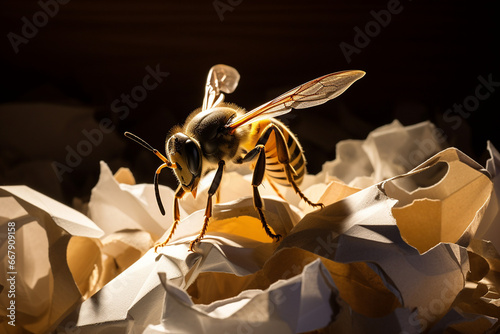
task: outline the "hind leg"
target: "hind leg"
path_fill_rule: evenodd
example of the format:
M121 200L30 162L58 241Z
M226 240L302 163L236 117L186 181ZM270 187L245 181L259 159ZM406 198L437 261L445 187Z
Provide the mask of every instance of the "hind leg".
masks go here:
M258 154L257 148L266 144L272 132L275 137L277 157L279 162L283 165L287 181L294 190L305 202L314 207L324 207L323 203L314 203L305 196L298 186L293 177L296 173L290 163L290 156L288 148L286 144L284 135L278 127L271 123L264 130L257 143L256 147L247 153L241 162L245 162L253 159Z
M262 224L265 231L268 236L277 241L281 238L281 234L274 234L271 230L266 220L265 216L263 212L263 204L262 199L258 190L258 187L262 182L265 174L266 160L264 145L258 145L246 155L243 161L248 160L252 160L257 154L258 156L255 166L252 179L253 195L254 206L258 213Z

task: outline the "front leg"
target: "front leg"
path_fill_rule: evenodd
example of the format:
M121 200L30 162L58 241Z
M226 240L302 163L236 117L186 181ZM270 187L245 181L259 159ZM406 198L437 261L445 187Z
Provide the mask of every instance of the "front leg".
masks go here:
M225 163L222 159L218 164L218 168L215 174L215 176L209 189L208 193L207 206L206 206L204 222L202 229L199 234L197 238L190 243L190 251L192 251L195 244L201 241L204 236L206 232L208 227L209 221L212 215L212 196L216 193L219 188L222 178Z
M174 221L171 227L171 229L169 235L165 241L164 242L155 244L155 253L159 247L164 247L169 241L172 237L177 226L180 220L179 200L184 196L185 192L185 190L181 187L183 186L179 186L176 191L174 198L173 209L173 215ZM162 205L161 208L163 208Z

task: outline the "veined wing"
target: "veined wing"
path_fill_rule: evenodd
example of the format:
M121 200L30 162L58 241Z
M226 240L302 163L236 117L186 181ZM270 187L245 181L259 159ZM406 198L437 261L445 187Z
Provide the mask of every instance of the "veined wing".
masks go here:
M219 64L213 66L210 70L208 74L205 89L205 93L202 107L202 111L210 109L216 106L224 100L224 93L232 93L237 87L240 77L238 71L234 68L227 65Z
M260 106L232 120L226 127L233 130L242 125L251 123L260 120L279 116L287 113L294 109L308 108L314 106L322 104L340 95L356 81L365 75L365 71L355 70L351 70L332 73L315 79L295 88Z

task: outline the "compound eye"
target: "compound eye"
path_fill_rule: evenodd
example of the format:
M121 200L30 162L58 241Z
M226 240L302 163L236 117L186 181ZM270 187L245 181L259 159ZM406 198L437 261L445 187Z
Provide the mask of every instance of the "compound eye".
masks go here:
M198 175L201 165L201 159L199 150L196 144L192 140L188 139L185 144L185 150L187 157L187 162L189 171L194 175Z

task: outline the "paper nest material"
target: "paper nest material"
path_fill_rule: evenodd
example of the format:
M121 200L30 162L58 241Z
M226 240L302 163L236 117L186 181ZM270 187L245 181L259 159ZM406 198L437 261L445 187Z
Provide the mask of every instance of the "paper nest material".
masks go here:
M231 333L382 333L480 333L498 330L500 313L500 221L498 204L500 153L488 142L491 158L484 168L456 149L446 147L435 126L428 122L405 127L396 121L372 132L366 140L350 140L337 143L337 159L326 163L319 175L307 175L301 187L309 198L327 205L323 210L313 210L288 188L280 188L286 201L276 196L271 187L260 187L265 203L265 213L271 228L285 238L275 243L265 234L252 202L251 174L226 171L221 186L221 203L215 206L206 237L191 253L188 247L201 228L211 174L200 183L196 200L189 196L181 201L181 221L172 240L156 254L152 248L155 241L165 237L172 222L173 189L161 186L160 190L167 214L163 216L158 212L152 184L134 184L132 173L122 170L114 176L106 163L101 162L101 176L93 191L86 216L26 187L0 187L0 222L3 237L8 226L15 225L15 327L9 325L9 257L3 257L0 277L1 331L16 333ZM0 244L2 254L8 254L9 238L1 237Z

